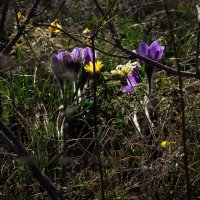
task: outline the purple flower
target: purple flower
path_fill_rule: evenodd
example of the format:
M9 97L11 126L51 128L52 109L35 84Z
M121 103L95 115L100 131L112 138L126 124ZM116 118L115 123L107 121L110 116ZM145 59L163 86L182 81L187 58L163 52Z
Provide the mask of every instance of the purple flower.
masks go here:
M151 59L157 61L161 59L164 53L164 51L165 47L160 45L158 41L157 40L153 42L152 43L149 47L143 40L141 43L140 43L138 51L139 55L150 58Z
M136 74L132 75L130 72L128 75L127 73L127 81L128 85L127 86L123 86L121 91L124 93L128 93L131 94L132 93L134 88L137 86L138 82L137 83L138 78L137 80L138 77L134 75Z
M52 56L51 67L53 73L61 87L63 87L64 82L66 82L71 83L77 79L78 74L81 67L81 63L77 60L81 58L80 53L81 50L79 48L75 48L70 54L68 51L64 50L58 52Z
M52 60L53 58L53 62L57 64L62 64L60 65L73 62L73 60L69 52L67 51L59 51L58 53L54 54Z
M83 61L84 66L85 65L89 64L90 61L93 61L93 56L92 51L89 47L85 47L87 48L84 48L82 53Z

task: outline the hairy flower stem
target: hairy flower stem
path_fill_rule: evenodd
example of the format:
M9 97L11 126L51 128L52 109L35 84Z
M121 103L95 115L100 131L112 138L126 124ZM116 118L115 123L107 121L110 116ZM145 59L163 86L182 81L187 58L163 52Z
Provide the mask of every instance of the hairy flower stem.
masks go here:
M93 63L93 88L94 92L93 96L94 100L93 99L94 103L93 107L94 113L94 125L95 123L94 130L94 137L95 141L96 151L98 162L100 177L100 181L101 195L101 199L104 200L105 200L104 186L103 173L103 169L100 156L100 148L98 135L97 118L97 98L96 94L97 90L96 81L96 77L95 60L95 51L94 42L94 38L91 38L92 45Z
M155 72L155 67L152 65L148 65L148 63L145 67L145 69L148 81L149 88L148 95L150 95L152 91L153 81L153 76Z
M186 132L185 117L185 113L184 106L185 108L184 102L183 87L183 83L181 73L181 67L178 60L178 56L175 39L173 32L171 21L169 17L169 12L167 6L167 1L165 0L165 8L168 22L170 31L171 37L173 43L174 53L175 54L176 62L178 73L179 81L179 85L181 101L181 109L182 127L182 140L183 144L184 158L184 164L186 180L187 199L187 200L191 200L191 190L189 177L188 166L188 157L186 141Z

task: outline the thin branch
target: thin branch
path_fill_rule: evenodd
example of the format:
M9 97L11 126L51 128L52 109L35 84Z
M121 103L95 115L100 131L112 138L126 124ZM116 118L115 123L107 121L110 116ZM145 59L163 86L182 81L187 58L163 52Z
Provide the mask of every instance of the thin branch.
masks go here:
M30 156L26 150L23 146L17 139L14 135L14 134L3 122L1 118L0 120L0 129L2 132L2 134L1 134L7 146L9 146L14 152L14 153L18 154L21 159L28 165L32 172L40 183L42 187L44 187L48 193L50 197L54 200L61 200L62 198L58 191L50 179L41 172L38 165L37 164Z
M2 51L1 54L8 54L11 50L12 48L19 39L24 32L26 27L30 20L34 15L35 10L38 5L40 1L41 0L35 0L35 1L32 6L25 20L21 26L20 26L18 31L16 35L14 37L6 46Z

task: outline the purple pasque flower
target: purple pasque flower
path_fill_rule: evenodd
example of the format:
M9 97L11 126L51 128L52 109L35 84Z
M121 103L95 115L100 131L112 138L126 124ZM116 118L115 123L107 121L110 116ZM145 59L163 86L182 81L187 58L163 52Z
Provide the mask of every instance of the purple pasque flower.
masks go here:
M63 51L60 51L53 55L53 61L57 64L63 64L67 62L72 62L73 60L69 52L65 50L61 50Z
M51 61L51 68L54 75L58 82L61 86L62 87L64 79L66 72L66 65L68 65L68 63L72 63L73 61L71 56L69 52L65 50L61 50L63 51L60 51L53 55Z
M78 74L81 67L81 64L79 60L81 59L81 57L80 53L81 49L77 48L74 48L70 54L68 51L64 50L58 52L52 56L51 64L51 68L53 73L59 84L60 84L62 88L65 81L66 82L71 83L77 79Z
M123 86L121 91L124 93L128 93L131 94L132 93L134 88L137 86L138 82L137 83L138 78L137 75L136 77L134 73L133 76L130 72L128 75L127 73L127 81L128 85L127 86Z
M151 59L157 61L161 59L164 53L164 51L165 47L160 45L157 39L156 41L152 42L153 43L149 46L143 41L140 43L138 51L139 55L150 58Z

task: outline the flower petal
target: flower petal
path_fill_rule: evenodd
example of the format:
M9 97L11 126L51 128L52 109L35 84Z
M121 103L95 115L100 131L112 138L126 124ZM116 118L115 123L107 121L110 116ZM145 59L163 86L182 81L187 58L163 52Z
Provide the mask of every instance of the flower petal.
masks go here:
M134 68L133 71L133 75L135 79L136 82L138 83L142 82L142 80L140 76L138 68Z
M147 57L148 55L148 51L149 47L148 47L147 43L146 43L143 41L142 41L139 46L138 51L139 55Z
M96 61L95 64L95 69L96 73L100 73L100 71L103 66L103 65L101 61Z
M128 74L127 75L127 79L128 77L127 81L128 85L132 87L132 88L136 87L137 83L134 76L130 73Z
M121 90L123 93L130 93L128 94L132 93L133 89L133 87L129 86L123 86Z
M90 60L89 64L85 65L84 67L87 72L91 74L94 74L93 62L91 61ZM96 73L100 73L100 71L103 65L101 61L96 61L95 64L95 71Z
M88 73L93 74L93 63L90 61L86 66L85 64L84 68Z
M85 65L89 63L91 61L93 61L93 56L92 51L89 47L85 47L87 48L83 49L83 64Z
M158 60L162 58L164 49L164 47L160 45L158 41L157 40L153 42L152 43L149 48L149 57L154 60Z
M123 67L121 71L122 71L125 75L131 72L132 70L130 66L127 66Z
M72 59L76 62L80 59L80 56L82 48L77 48L77 47L73 49L70 55L71 55Z
M160 50L157 56L157 60L160 60L163 56L165 47L164 46L160 46Z

